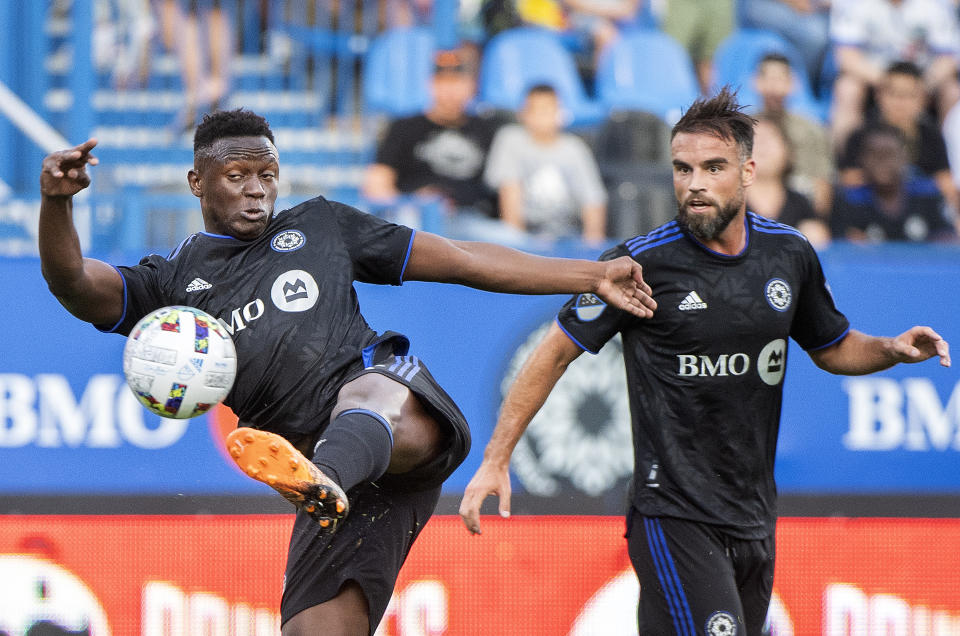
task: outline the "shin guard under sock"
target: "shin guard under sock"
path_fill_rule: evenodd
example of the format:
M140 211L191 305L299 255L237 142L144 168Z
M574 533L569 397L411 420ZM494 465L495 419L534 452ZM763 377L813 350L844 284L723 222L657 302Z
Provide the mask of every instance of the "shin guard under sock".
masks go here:
M383 475L389 465L393 446L392 428L387 420L375 412L363 409L351 409L338 414L321 436L315 448L313 462L345 491L361 483L375 480Z

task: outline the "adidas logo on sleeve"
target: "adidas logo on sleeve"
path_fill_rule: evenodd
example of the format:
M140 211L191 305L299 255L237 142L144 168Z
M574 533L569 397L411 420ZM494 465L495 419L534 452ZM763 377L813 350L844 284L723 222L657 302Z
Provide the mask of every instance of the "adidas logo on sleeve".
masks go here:
M705 309L707 308L707 303L703 301L696 291L690 291L677 308L681 311L685 311Z
M186 293L204 290L212 288L212 285L201 278L197 277L192 280L185 289Z

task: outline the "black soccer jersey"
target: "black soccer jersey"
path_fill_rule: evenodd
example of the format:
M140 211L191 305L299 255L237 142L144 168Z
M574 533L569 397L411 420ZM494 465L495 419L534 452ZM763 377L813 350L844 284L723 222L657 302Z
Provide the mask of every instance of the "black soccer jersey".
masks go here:
M604 304L590 293L571 298L558 315L559 326L581 347L593 353L618 332L622 334L635 448L635 467L632 504L645 516L670 516L719 525L741 538L761 538L774 531L776 491L773 472L789 336L807 351L825 347L839 340L850 329L846 317L838 311L826 285L818 257L806 239L795 229L747 212L747 245L740 254L729 256L713 252L684 231L674 220L645 235L630 239L601 256L605 260L629 253L639 264L659 306L651 319L640 319Z
M275 216L259 238L249 241L202 232L190 236L166 258L151 254L134 267L118 267L125 284L125 311L119 322L103 329L127 335L138 320L152 310L167 305L186 305L201 308L216 317L233 336L240 367L233 387L225 401L245 424L292 436L316 433L326 422L342 380L361 364L360 351L376 337L361 314L353 281L400 285L412 245L414 232L342 204L318 197Z

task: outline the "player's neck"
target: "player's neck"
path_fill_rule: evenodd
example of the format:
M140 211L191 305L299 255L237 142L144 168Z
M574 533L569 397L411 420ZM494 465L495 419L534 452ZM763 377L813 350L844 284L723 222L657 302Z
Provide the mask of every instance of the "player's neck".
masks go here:
M745 220L745 209L741 209L737 216L733 218L726 228L715 238L708 241L702 241L704 245L713 251L724 255L733 256L741 253L746 246L747 234Z

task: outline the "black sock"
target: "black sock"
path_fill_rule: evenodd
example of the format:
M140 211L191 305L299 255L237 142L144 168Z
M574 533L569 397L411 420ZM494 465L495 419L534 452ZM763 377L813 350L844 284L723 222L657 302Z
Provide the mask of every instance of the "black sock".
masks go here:
M386 420L374 412L362 409L351 409L340 413L323 433L315 448L313 462L345 491L358 484L375 480L383 475L389 465L393 446L392 430Z

